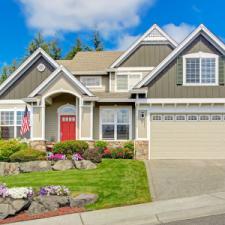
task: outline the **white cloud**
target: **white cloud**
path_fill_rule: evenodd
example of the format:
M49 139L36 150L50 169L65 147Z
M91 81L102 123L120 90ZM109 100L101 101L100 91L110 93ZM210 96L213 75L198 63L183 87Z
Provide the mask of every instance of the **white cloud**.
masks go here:
M120 50L124 50L129 49L127 48L131 46L129 45L132 45L140 36L141 35L133 36L129 34L123 34L118 40L117 45L117 49Z
M156 1L154 0L52 0L18 0L21 4L26 16L28 25L32 28L37 29L44 33L46 35L54 35L58 32L73 32L97 29L104 35L108 35L116 31L122 31L139 24L140 20L139 12L142 6L149 7Z
M163 27L164 30L175 40L179 43L185 39L183 38L185 38L196 28L194 27L196 26L185 23L181 23L180 25L176 25L172 23L171 23L169 24L168 24L164 26Z

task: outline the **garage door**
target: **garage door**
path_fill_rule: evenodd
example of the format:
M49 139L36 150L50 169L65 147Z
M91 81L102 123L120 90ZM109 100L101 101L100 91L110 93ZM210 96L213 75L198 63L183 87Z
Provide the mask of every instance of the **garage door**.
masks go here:
M225 158L225 115L211 114L212 115L200 114L202 115L190 114L186 115L182 114L172 115L154 114L156 115L151 115L150 130L150 151L151 159L196 159Z

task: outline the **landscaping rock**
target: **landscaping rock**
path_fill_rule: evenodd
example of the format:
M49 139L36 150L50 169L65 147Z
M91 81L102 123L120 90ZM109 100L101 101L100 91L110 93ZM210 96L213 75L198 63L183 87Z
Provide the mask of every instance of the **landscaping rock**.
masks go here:
M74 168L74 166L71 160L59 160L61 161L57 161L52 168L53 168L53 170L61 171L68 170Z
M49 161L28 161L30 162L26 162L20 163L20 171L24 173L28 172L39 171L48 171L52 169L51 166L51 162Z
M83 160L79 161L74 161L75 165L76 168L79 169L88 169L86 170L91 169L96 169L97 167L94 163L88 160Z
M70 201L70 207L84 207L86 205L95 203L98 199L98 195L94 194L82 194L78 195L79 196L72 198L71 196Z
M30 200L20 199L4 198L6 199L1 198L0 205L0 219L3 219L9 216L12 216L21 211L24 210L28 209L29 205L30 207L31 202Z
M19 168L19 163L14 163L0 162L0 176L15 175L20 173Z
M31 215L36 214L37 214L50 211L54 211L61 207L68 206L70 205L69 197L65 196L40 196L35 198L34 198L33 202L32 202L30 207L29 208L27 212Z

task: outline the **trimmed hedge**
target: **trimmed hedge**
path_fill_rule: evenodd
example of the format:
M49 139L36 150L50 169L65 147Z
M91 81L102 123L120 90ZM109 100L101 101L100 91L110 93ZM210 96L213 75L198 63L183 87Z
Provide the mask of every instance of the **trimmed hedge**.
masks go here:
M55 154L59 153L61 154L65 154L67 156L71 155L75 153L81 154L82 156L86 149L87 150L89 146L87 142L83 141L76 140L78 141L71 141L59 142L54 145L53 149L53 153Z
M44 160L46 159L46 154L47 153L36 150L32 149L24 149L22 150L21 150L15 153L10 156L10 161L13 162L25 162L29 161Z
M19 151L23 148L27 147L28 146L24 143L20 143L19 141L15 140L0 140L0 161L8 161L10 160L10 156L15 153Z

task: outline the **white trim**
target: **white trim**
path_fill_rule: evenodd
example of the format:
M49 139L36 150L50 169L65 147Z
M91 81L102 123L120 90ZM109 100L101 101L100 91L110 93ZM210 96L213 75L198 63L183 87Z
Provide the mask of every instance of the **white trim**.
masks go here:
M77 132L77 113L76 106L68 103L63 105L62 104L59 108L58 106L57 113L57 119L58 121L57 126L58 124L57 128L58 132L57 139L59 142L61 138L60 139L61 134L60 136L61 132L61 127L60 123L61 125L60 121L61 123L60 119L61 115L71 115L75 116L75 121L76 119L75 124L76 122L75 127L75 136ZM60 111L64 108L66 107L70 107L74 109L75 111L75 113L73 114L69 114L61 113Z
M28 97L33 97L37 94L53 80L56 76L62 72L77 86L78 86L81 91L89 96L94 96L79 80L68 71L65 67L61 66L58 68L46 79L33 91L32 92Z
M112 77L111 72L109 72L109 92L111 92L112 88L111 89L112 81L111 82Z
M117 111L121 109L127 109L129 113L129 123L128 121L129 127L129 138L128 140L132 140L132 122L132 106L100 106L99 109L99 138L100 140L113 141L127 141L127 140L117 139L117 122ZM104 110L105 109L112 110L115 114L116 116L114 116L114 123L113 123L115 128L114 133L114 138L112 139L103 139L102 136L102 110Z
M186 86L218 86L219 84L219 56L215 54L203 52L200 51L200 52L188 54L183 56L183 85ZM187 83L186 80L186 60L192 58L199 58L200 60L200 79L199 77L200 81L199 83ZM202 62L202 58L211 58L215 59L215 83L202 83L202 71L201 66Z
M203 103L211 104L216 103L221 104L225 104L225 98L157 98L151 99L147 98L149 99L138 99L137 98L136 103L141 104L180 104L186 104L190 103L199 104Z
M33 61L38 55L42 55L53 67L58 68L59 66L59 64L48 55L43 49L39 48L36 51L24 61L15 72L12 73L0 86L0 94L2 94L5 90L5 88L8 88L16 79L14 78L18 78L17 79L21 76L17 75L20 73L22 75L21 73L25 72L29 67L30 65Z
M122 102L126 103L127 102L135 102L136 100L136 99L122 98L99 98L98 102Z
M174 60L179 53L191 42L197 37L201 34L203 34L205 38L206 38L218 49L223 53L225 53L225 44L221 41L211 32L202 24L192 32L184 41L179 44L177 48L173 51L151 72L147 75L146 75L144 79L136 85L136 88L139 88L143 86L147 85L173 60ZM205 36L204 34L205 32Z
M155 24L149 29L138 39L127 49L127 51L120 56L110 67L110 68L114 68L114 67L118 66L118 64L125 60L140 44L143 40L144 41L147 36L154 30L158 30L161 35L165 37L165 39L169 41L170 44L174 47L178 46L177 45L177 43L164 31L156 24Z
M91 89L94 88L101 88L102 86L102 76L81 76L80 78L80 82L86 87ZM85 81L81 81L85 78L90 78L97 79L95 78L99 79L99 85L93 86L87 85L83 83Z
M9 104L14 104L12 105L17 104L25 104L23 105L27 104L22 100L8 99L10 100L0 100L0 105Z
M114 69L110 69L107 71L112 72L117 72L124 71L131 72L135 71L140 72L145 71L143 72L147 71L147 72L152 70L156 67L119 67Z

